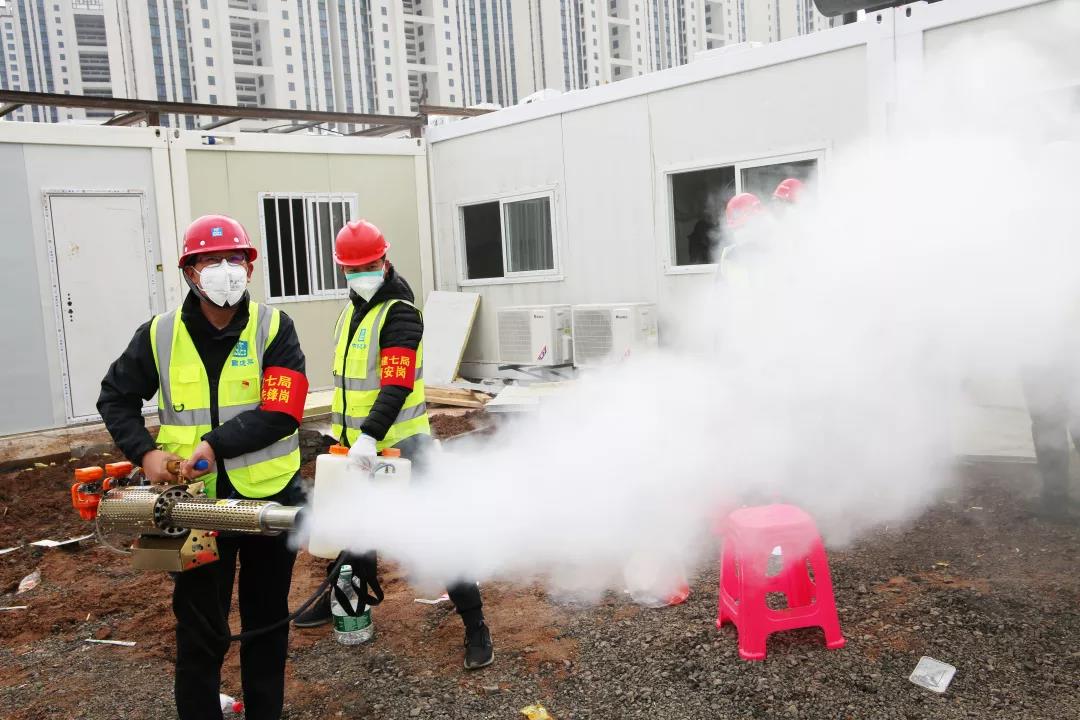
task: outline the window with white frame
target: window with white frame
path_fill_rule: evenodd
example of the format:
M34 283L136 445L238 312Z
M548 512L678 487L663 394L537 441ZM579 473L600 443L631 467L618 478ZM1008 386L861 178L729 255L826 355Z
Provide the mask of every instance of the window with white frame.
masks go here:
M473 280L551 275L557 273L555 245L553 235L553 207L551 192L530 196L460 206L461 225L464 249L464 280Z
M760 161L750 161L687 171L669 173L672 238L672 265L678 267L709 265L716 262L721 250L732 241L724 222L724 212L728 201L738 193L753 192L767 205L772 202L772 195L777 185L786 178L796 178L806 183L812 183L816 176L819 158L814 154L805 154L786 159L772 158Z
M345 277L338 271L333 259L333 245L337 232L351 219L357 217L357 196L352 194L279 193L260 193L262 229L266 261L263 265L267 298L273 300L298 300L348 296Z
M770 201L773 193L781 181L790 178L795 178L807 184L812 184L816 178L817 164L817 159L808 159L749 166L744 165L740 169L740 182L741 192L749 192L757 195L765 202Z

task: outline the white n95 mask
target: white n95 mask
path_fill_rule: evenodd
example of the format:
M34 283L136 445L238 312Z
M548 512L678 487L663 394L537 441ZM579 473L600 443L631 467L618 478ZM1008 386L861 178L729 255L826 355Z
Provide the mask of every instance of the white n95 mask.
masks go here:
M243 296L247 286L248 280L247 269L241 265L230 264L225 258L219 264L209 266L198 272L200 281L199 286L203 293L209 301L220 307L228 308L237 304Z
M384 270L373 271L353 273L347 273L346 277L349 288L366 301L370 301L373 296L382 285L384 281Z

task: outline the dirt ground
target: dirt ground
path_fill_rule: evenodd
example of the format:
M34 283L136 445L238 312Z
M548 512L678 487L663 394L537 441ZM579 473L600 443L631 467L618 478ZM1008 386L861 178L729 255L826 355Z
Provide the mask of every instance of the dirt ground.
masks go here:
M482 425L482 412L475 410L469 411L459 414L441 414L436 409L430 416L433 435L438 438L443 439L459 436L471 432Z
M373 612L378 636L370 646L347 647L335 644L327 627L292 632L287 685L287 718L514 718L526 704L543 703L557 720L573 718L1069 718L1080 717L1080 527L1039 521L1026 512L1023 498L1034 486L1034 469L1025 465L979 465L960 468L956 487L911 527L886 529L830 556L847 648L825 651L819 630L774 635L765 663L738 660L735 629L715 630L716 574L707 568L696 578L687 604L658 610L642 609L612 594L593 607L559 606L537 587L484 584L485 609L496 645L496 665L474 674L461 670L461 624L446 602L432 607L412 602L417 593L391 568L384 568L385 602ZM24 548L0 556L0 606L29 605L27 610L0 611L0 717L13 720L147 718L172 718L171 667L174 645L167 575L130 570L126 559L89 540L77 551ZM69 505L72 462L0 475L0 549L43 538L62 539L89 531ZM940 696L911 684L907 679L922 654L951 663L959 669L948 691ZM317 584L323 563L302 553L295 571L292 604L298 605ZM239 695L239 664L235 647L225 663L222 691ZM14 594L20 579L37 568L42 584L26 593ZM132 648L84 643L90 637L136 641Z

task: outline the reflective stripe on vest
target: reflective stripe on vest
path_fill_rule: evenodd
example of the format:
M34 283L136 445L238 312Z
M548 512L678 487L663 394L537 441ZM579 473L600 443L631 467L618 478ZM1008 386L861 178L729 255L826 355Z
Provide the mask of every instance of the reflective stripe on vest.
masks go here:
M381 333L389 309L397 302L407 302L403 300L390 300L371 308L358 325L354 336L349 333L355 306L350 302L343 310L338 319L333 370L334 392L331 410L332 432L336 438L346 440L351 446L360 434L360 429L374 405L382 386L380 377ZM376 444L378 450L394 446L408 437L419 434L431 434L426 408L423 375L423 342L417 348L414 385L397 417L384 438Z
M334 375L333 380L335 388L339 388L350 391L361 391L378 390L382 387L380 379L376 373L376 377L358 378L349 378L342 376ZM416 368L415 380L423 380L423 366Z
M189 457L204 435L211 430L210 390L206 370L178 310L154 317L151 327L151 340L159 377L158 409L161 425L157 440L159 447L182 457ZM280 311L255 303L249 303L249 320L222 369L218 385L218 423L223 423L260 406L263 359L266 348L276 335L280 321ZM281 490L297 472L300 464L299 435L295 432L263 448L237 457L220 460L237 492L247 497L265 497ZM208 495L216 496L216 472L199 478L205 482Z
M332 412L331 417L332 423L339 426L343 425L351 429L360 430L367 417L360 417L346 416L339 412ZM426 403L422 403L408 408L403 408L397 417L396 422L403 422L421 417L426 414Z

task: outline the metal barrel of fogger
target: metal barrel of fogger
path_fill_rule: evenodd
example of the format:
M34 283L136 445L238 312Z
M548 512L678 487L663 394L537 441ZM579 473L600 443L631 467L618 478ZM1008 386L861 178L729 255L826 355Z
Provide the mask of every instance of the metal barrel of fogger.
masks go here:
M297 524L300 507L285 506L271 501L243 500L219 500L192 496L184 486L160 487L141 486L109 491L99 504L98 511L99 522L108 530L135 532L143 534L170 536L181 535L189 529L212 530L270 535L292 530Z
M275 534L293 529L296 525L300 508L282 505L272 501L238 500L217 501L203 498L194 498L173 502L167 514L169 524L180 527L262 534Z

